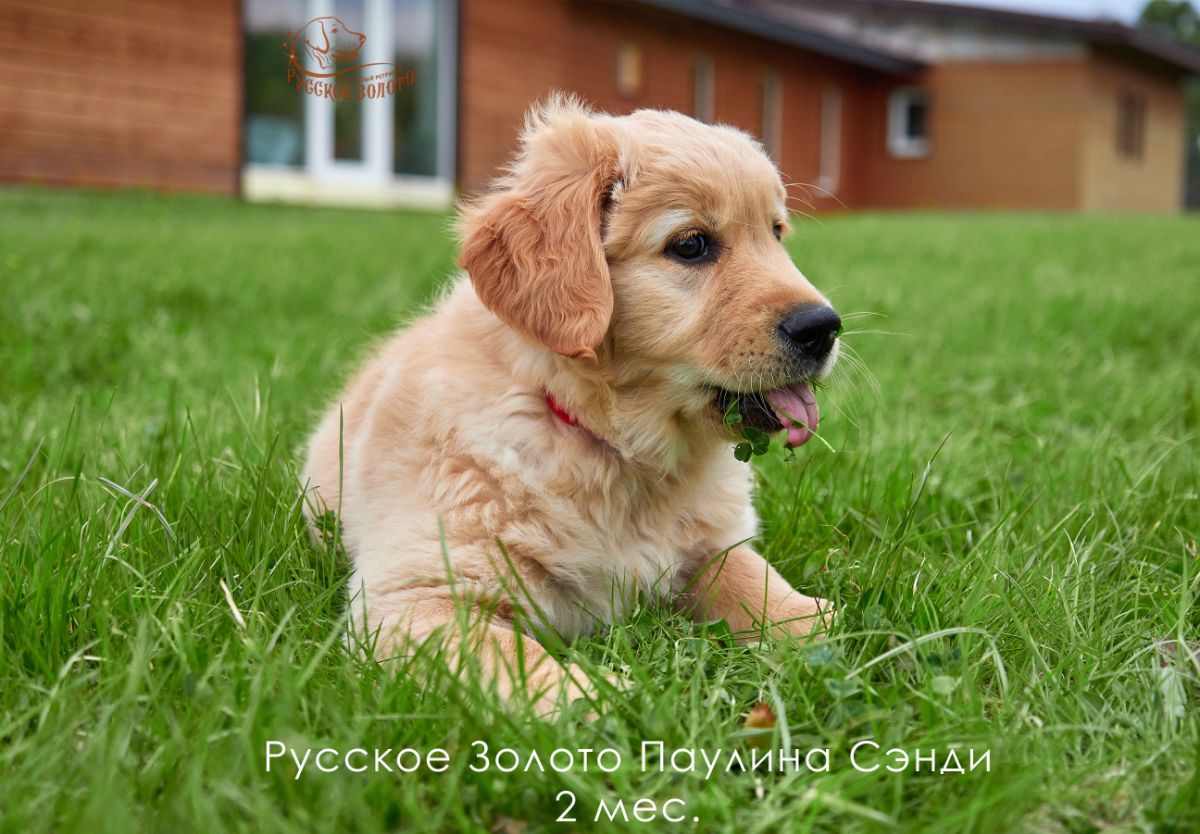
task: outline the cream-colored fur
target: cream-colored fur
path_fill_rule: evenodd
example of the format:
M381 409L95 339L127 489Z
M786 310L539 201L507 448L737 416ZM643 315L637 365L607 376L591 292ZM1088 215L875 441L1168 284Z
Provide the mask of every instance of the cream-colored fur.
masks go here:
M376 653L382 660L433 634L462 646L452 627L456 603L481 611L481 635L468 646L506 694L518 690L549 710L562 690L572 696L585 689L528 637L518 663L513 618L516 607L568 638L619 618L637 595L673 598L700 618L725 618L737 632L772 626L781 631L806 634L815 624L819 601L797 593L745 543L756 534L751 468L735 459L713 398L714 386L746 391L787 384L790 372L773 333L783 310L823 298L800 274L774 236L773 225L786 222L785 193L777 172L759 145L738 130L705 125L676 113L641 111L625 118L598 114L559 96L531 112L516 160L491 193L463 210L460 223L465 271L427 314L386 342L333 406L311 439L305 476L315 508L338 511L354 567L350 590L358 627L377 635ZM679 264L662 253L681 226L707 228L722 247L718 263L701 267ZM547 393L579 420L573 427L552 414Z

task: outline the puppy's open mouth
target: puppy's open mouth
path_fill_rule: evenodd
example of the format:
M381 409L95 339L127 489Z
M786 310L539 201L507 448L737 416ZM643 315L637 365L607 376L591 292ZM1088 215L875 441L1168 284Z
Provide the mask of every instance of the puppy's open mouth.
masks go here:
M799 447L811 439L819 423L819 412L816 400L808 383L802 381L777 389L767 391L740 393L718 388L716 403L723 415L731 402L737 397L738 409L744 425L769 433L787 429L786 445L793 448Z

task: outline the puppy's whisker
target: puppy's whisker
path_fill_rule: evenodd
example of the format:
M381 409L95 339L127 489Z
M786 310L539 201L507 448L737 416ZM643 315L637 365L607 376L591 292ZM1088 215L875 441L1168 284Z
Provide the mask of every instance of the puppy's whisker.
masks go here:
M790 205L792 203L798 203L807 208L814 208L815 204L812 200L805 197L789 195L786 199L785 202Z
M877 379L865 362L861 358L853 346L842 341L842 350L840 360L834 371L836 375L844 362L846 369L846 374L852 378L860 378L866 381L872 392L877 398L881 396L882 391ZM847 389L853 391L853 387Z
M916 334L894 331L889 331L874 329L863 329L859 330L847 330L843 332L842 336L873 335L882 335L904 337L914 337Z
M793 209L791 213L798 215L814 222L821 226L825 225L818 217L807 212Z
M835 201L844 210L849 210L848 206L834 193L816 184L809 184L805 183L803 187L813 189L829 199Z

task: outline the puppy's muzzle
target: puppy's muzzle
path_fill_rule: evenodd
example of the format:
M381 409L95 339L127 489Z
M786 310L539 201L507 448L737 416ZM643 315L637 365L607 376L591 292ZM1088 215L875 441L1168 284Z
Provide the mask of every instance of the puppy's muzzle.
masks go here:
M809 361L818 366L822 366L832 350L842 326L841 318L832 307L822 304L809 304L794 308L785 315L779 324L778 329L781 340L793 355Z

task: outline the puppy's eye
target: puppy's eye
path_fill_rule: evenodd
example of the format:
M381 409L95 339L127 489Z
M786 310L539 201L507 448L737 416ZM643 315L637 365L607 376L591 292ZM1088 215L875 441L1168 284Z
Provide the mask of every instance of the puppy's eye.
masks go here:
M711 251L710 242L707 235L699 232L693 232L674 241L668 248L668 253L675 258L686 263L697 263L708 259Z
M773 224L772 230L774 236L777 241L781 240L783 229L781 223L777 222Z

